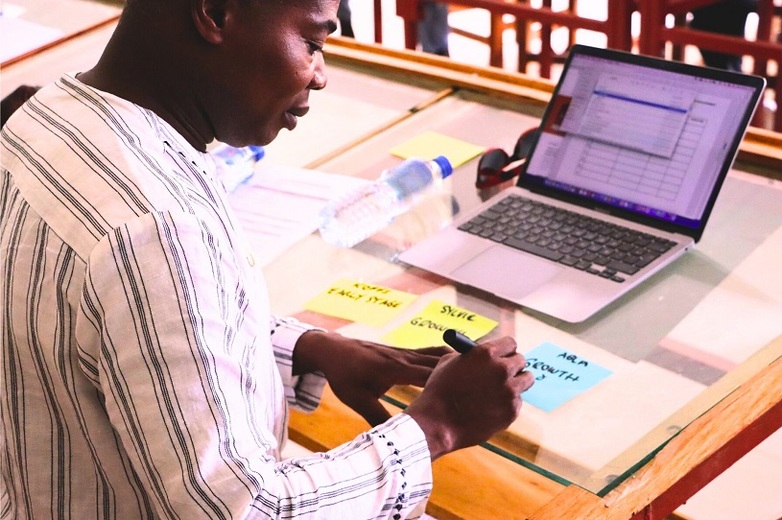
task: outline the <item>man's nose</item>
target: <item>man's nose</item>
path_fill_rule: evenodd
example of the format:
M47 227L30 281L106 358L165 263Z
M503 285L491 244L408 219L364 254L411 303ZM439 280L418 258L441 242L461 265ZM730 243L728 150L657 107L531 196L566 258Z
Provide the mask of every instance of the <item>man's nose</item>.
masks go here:
M318 53L316 56L317 61L314 72L313 77L310 83L309 88L313 90L319 90L325 88L327 84L327 76L326 72L325 61L322 53Z

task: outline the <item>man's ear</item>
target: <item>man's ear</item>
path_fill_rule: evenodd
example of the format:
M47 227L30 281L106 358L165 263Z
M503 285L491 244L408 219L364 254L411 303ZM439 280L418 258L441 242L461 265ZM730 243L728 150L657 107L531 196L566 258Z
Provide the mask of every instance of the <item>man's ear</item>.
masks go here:
M223 32L229 6L231 0L191 0L191 13L196 29L202 37L210 43L215 44L221 43L224 37Z

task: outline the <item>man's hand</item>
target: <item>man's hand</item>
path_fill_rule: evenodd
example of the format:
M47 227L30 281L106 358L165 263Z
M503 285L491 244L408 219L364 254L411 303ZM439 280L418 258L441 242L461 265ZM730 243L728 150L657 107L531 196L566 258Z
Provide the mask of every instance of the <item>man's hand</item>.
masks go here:
M515 340L509 336L480 344L464 354L453 354L443 358L434 371L422 393L404 412L414 418L425 433L433 460L447 453L488 440L495 433L508 427L518 416L522 403L521 393L533 385L534 379L532 373L525 371L526 361L523 355L517 353Z
M324 374L331 388L339 399L362 416L372 427L384 422L391 416L379 400L393 385L406 384L423 387L442 356L454 351L447 347L434 347L415 350L395 348L371 342L347 338L336 333L313 330L302 335L294 348L293 368L295 375L319 371Z

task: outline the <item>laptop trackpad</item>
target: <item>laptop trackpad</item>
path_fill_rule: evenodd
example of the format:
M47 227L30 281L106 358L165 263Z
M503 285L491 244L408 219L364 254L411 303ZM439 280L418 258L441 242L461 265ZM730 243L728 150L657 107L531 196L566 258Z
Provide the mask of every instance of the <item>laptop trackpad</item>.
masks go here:
M542 259L501 246L493 246L460 266L451 275L454 279L506 298L518 300L533 292L559 273L564 268L548 260Z

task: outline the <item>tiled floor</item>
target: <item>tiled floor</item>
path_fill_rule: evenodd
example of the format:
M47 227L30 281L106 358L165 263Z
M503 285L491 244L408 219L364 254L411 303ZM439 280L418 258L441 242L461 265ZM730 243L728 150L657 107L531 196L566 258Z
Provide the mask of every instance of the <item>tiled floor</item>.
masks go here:
M761 444L677 510L677 514L694 520L782 520L782 430ZM486 65L488 61L488 48L482 44L451 33L449 44L452 59L478 65ZM373 40L373 22L372 3L367 0L352 0L353 25L357 40L369 42ZM393 0L383 0L383 17L384 45L398 49L403 47L402 20L395 15L395 4ZM476 32L482 29L488 33L488 14L484 11L472 9L451 13L449 24ZM517 52L513 44L515 37L511 31L506 31L504 37L508 43L504 58L506 68L513 70L516 62ZM605 45L605 39L594 33L583 33L578 36L579 42L595 45ZM579 4L596 11L604 10L605 2L593 0ZM691 60L698 61L697 49ZM750 32L753 21L751 16L748 25ZM600 18L600 14L596 12L593 16Z

